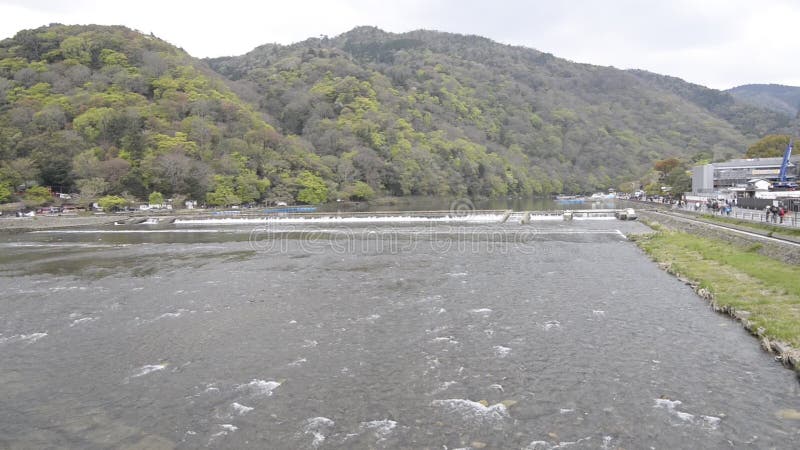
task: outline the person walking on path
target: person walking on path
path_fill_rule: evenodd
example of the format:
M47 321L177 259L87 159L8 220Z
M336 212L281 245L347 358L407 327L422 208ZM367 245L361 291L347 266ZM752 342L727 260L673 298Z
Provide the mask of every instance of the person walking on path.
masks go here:
M767 222L771 221L770 220L771 207L769 205L765 207L765 212L766 216L765 221Z
M783 223L785 214L786 211L784 209L782 205L780 208L779 206L778 216L779 214L779 220L781 224Z

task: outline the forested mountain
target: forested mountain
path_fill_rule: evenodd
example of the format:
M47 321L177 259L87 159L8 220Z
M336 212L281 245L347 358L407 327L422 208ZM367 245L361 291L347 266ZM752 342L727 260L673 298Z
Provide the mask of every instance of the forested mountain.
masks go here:
M394 195L503 196L595 191L640 179L657 160L672 157L688 160L703 155L721 159L740 154L763 134L783 131L791 122L785 115L739 103L729 94L654 74L574 63L531 49L498 44L484 38L427 31L393 34L369 27L358 28L334 38L316 38L288 46L264 45L243 56L198 60L160 39L122 27L54 25L24 32L0 42L0 183L20 190L35 183L93 198L107 193L145 198L152 191L223 205L269 200L315 203L338 197L367 198L375 193Z
M275 197L294 199L304 187L298 180L318 181L315 174L326 170L304 140L282 137L259 113L233 93L215 72L181 50L154 37L121 27L56 25L22 32L0 43L0 181L17 189L39 183L60 192L80 192L89 199L105 194L127 194L144 199L152 191L226 204L260 200L270 188Z
M750 84L736 87L726 91L735 98L743 103L775 111L796 119L800 113L800 87L789 86L773 84Z
M378 180L392 180L383 185L395 194L462 192L495 195L511 192L591 191L641 177L657 159L673 156L688 159L701 152L719 159L743 154L748 144L765 133L783 129L789 121L784 116L737 102L728 94L653 74L573 63L536 50L498 44L484 38L427 31L393 34L364 26L334 38L311 39L291 46L264 45L243 56L208 60L211 67L248 87L258 95L251 97L283 132L305 136L318 152L363 162L347 173L363 177L373 185Z
M707 111L716 117L730 123L738 130L749 136L762 136L769 133L782 132L787 131L798 122L793 117L766 105L743 101L731 91L721 91L686 82L678 78L650 73L645 71L633 70L632 72L659 90L666 90L673 93Z

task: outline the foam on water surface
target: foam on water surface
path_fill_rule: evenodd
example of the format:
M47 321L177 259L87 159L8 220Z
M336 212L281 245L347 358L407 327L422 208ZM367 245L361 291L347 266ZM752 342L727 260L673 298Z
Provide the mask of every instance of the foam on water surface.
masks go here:
M281 385L281 383L276 381L268 381L257 379L253 379L252 381L246 384L241 385L237 386L237 390L245 391L249 392L252 396L270 396L274 393L272 391Z
M334 420L324 417L315 417L313 418L306 419L303 430L304 434L312 436L313 440L311 445L315 448L322 444L331 432L335 424Z
M189 310L185 309L178 309L178 310L174 312L170 312L162 314L153 319L153 321L157 321L163 319L171 318L175 318L179 317L185 313L190 312Z
M198 394L195 395L214 393L219 393L221 388L217 387L216 383L208 383L210 384L206 384L204 390Z
M721 422L721 417L711 416L702 415L700 416L703 421L703 425L709 428L713 429L717 429Z
M669 410L673 410L677 406L681 405L683 403L679 400L661 399L655 399L655 403L654 407L665 408Z
M174 223L178 225L224 225L269 224L352 224L375 223L496 223L502 220L503 214L471 214L473 215L457 216L425 217L419 216L382 216L342 217L333 216L319 217L269 217L198 219L177 219Z
M716 430L721 422L721 418L713 416L701 415L698 416L681 410L675 409L683 403L679 400L661 399L655 399L654 408L662 408L668 411L669 414L688 424L692 424L699 425L706 429Z
M561 323L557 320L552 320L544 323L543 327L545 331L546 330L557 329L561 327Z
M32 343L37 341L49 335L45 332L35 332L37 333L33 333L26 335L20 335L20 340L25 341L28 343Z
M494 354L499 358L504 358L510 354L512 349L508 347L498 345L493 347Z
M210 436L209 445L217 438L220 438L226 436L230 433L236 432L239 428L234 425L230 424L219 424L217 425L223 429L215 433Z
M154 372L163 370L167 367L164 363L159 365L146 365L139 368L137 372L133 375L131 375L131 378L136 378L147 375Z
M170 229L148 230L139 229L123 230L107 230L103 229L85 230L40 230L32 231L29 233L48 234L147 234L170 233L219 233L224 231L222 230L210 229L198 229Z
M373 314L366 317L361 317L354 320L357 322L374 322L381 318L382 317L378 314Z
M431 405L440 409L446 414L451 415L456 415L464 420L479 424L500 422L505 419L510 418L506 406L501 403L487 406L482 403L464 399L446 399L444 400L434 400Z
M532 441L529 445L524 448L524 450L552 450L565 448L574 446L590 440L591 440L591 437L585 437L572 441L550 442L542 440Z
M82 324L92 322L99 319L96 317L85 317L79 319L73 320L73 322L68 326L73 327Z
M23 342L29 344L33 343L49 335L45 332L34 332L36 333L14 335L4 338L0 338L0 344L11 342Z
M397 422L392 420L385 419L381 420L363 422L359 425L362 430L369 430L373 432L379 439L379 441L385 440L388 435L397 427Z
M231 403L231 407L235 413L239 415L243 415L255 409L253 408L255 407L249 407L241 404L237 402Z

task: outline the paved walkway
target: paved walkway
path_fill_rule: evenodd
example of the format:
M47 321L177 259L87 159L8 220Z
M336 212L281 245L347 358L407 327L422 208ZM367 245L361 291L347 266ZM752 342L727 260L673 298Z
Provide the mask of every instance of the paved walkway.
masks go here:
M680 208L680 210L694 213L705 214L710 214L721 217L727 217L759 223L763 223L771 225L789 228L800 228L800 213L788 211L781 222L778 216L773 223L773 218L770 214L770 220L767 222L765 211L734 207L729 215L717 213L710 209L702 207L699 212L692 207Z
M707 207L703 204L697 211L692 203L685 207L677 207L661 203L636 201L635 203L641 207L652 206L672 210L697 214L710 214L721 217L727 217L754 222L795 229L800 229L800 213L787 211L782 224L779 217L774 223L771 216L769 222L767 222L764 210L758 210L734 207L730 215L717 213L715 214L713 210Z

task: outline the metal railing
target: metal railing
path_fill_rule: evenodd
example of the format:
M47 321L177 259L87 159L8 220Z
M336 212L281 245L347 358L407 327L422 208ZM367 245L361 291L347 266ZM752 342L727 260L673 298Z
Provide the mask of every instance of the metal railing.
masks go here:
M771 213L768 221L766 212L762 210L756 210L734 207L729 215L721 210L715 211L704 206L697 210L691 205L684 208L679 208L680 210L699 214L708 214L717 217L736 219L776 226L780 227L795 228L800 227L800 213L791 211L787 211L782 219L779 217L775 217L773 222L773 216Z

